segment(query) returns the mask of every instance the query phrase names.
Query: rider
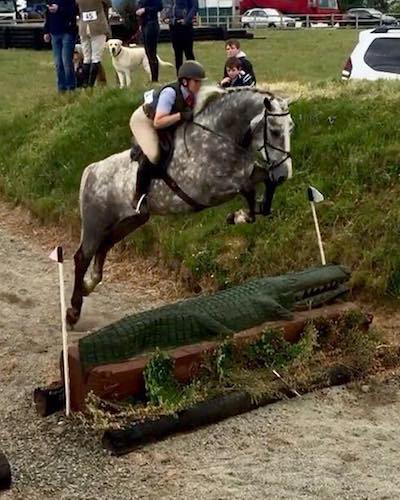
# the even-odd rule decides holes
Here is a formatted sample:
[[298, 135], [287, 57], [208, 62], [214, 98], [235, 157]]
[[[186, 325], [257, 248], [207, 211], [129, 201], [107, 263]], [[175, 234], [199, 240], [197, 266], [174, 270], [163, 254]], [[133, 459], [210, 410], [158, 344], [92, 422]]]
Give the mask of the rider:
[[130, 127], [136, 141], [143, 153], [137, 173], [136, 188], [134, 199], [134, 205], [138, 214], [143, 199], [148, 192], [151, 180], [160, 159], [160, 148], [157, 130], [161, 129], [172, 131], [183, 121], [193, 121], [193, 110], [197, 95], [200, 89], [202, 81], [205, 77], [205, 71], [201, 64], [196, 61], [187, 61], [178, 69], [178, 80], [164, 86], [158, 91], [151, 90], [145, 93], [144, 102], [132, 115], [130, 121]]

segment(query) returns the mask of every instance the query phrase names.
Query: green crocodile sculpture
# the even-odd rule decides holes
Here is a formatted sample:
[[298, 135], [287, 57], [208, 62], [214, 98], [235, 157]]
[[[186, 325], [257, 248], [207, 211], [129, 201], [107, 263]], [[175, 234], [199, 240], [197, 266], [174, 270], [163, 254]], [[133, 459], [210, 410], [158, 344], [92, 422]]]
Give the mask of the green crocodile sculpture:
[[314, 307], [330, 301], [347, 291], [350, 272], [345, 267], [337, 265], [327, 265], [281, 276], [252, 279], [240, 285], [209, 295], [203, 295], [125, 317], [117, 322], [87, 336], [79, 341], [80, 358], [84, 371], [97, 365], [123, 361], [142, 353], [150, 351], [156, 347], [169, 348], [204, 341], [221, 335], [225, 336], [260, 324], [266, 321], [291, 318], [293, 310]]

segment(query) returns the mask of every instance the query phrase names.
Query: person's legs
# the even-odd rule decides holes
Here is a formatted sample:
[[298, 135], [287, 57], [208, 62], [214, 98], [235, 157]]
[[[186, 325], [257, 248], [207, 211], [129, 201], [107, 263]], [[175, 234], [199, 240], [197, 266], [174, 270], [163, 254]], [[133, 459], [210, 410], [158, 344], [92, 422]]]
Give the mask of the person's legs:
[[158, 22], [150, 22], [144, 27], [143, 34], [145, 51], [150, 65], [152, 79], [153, 83], [158, 81], [159, 70], [159, 66], [157, 56], [157, 45], [159, 33], [159, 27]]
[[76, 87], [76, 81], [73, 60], [73, 56], [75, 44], [75, 35], [68, 33], [64, 33], [62, 39], [62, 59], [65, 75], [65, 85], [67, 90], [74, 90]]
[[82, 87], [85, 87], [84, 88], [88, 86], [90, 71], [92, 55], [92, 51], [91, 40], [89, 37], [85, 38], [81, 41], [81, 45], [83, 57], [83, 79], [82, 77], [83, 82]]
[[153, 174], [152, 170], [159, 161], [160, 151], [158, 137], [157, 133], [153, 125], [153, 121], [146, 116], [142, 107], [139, 107], [132, 115], [130, 121], [130, 127], [136, 141], [141, 148], [143, 153], [143, 157], [139, 162], [136, 179], [135, 188], [135, 192], [133, 204], [137, 212], [140, 212], [140, 207], [143, 200], [149, 189]]
[[180, 39], [180, 26], [178, 25], [170, 25], [170, 28], [171, 40], [175, 56], [175, 61], [176, 71], [178, 72], [179, 69], [183, 62], [183, 48]]
[[186, 26], [182, 26], [182, 42], [186, 60], [195, 60], [195, 58], [193, 50], [193, 40], [194, 36], [193, 31], [193, 27], [192, 25], [188, 25]]
[[62, 92], [66, 90], [65, 74], [64, 69], [62, 58], [62, 39], [63, 35], [56, 34], [51, 36], [51, 42], [54, 60], [56, 72], [57, 80], [57, 84], [58, 90]]
[[106, 35], [99, 35], [91, 37], [91, 53], [92, 51], [91, 63], [89, 79], [88, 83], [90, 87], [94, 86], [101, 62], [102, 55], [105, 47], [106, 41]]

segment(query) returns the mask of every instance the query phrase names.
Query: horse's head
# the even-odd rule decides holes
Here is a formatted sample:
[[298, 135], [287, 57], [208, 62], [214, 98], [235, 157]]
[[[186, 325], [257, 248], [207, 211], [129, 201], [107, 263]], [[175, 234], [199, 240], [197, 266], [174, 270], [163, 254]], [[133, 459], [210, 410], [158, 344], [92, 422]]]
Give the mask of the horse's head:
[[294, 124], [289, 111], [288, 103], [285, 99], [268, 94], [263, 99], [264, 109], [251, 120], [249, 129], [246, 135], [245, 140], [257, 154], [258, 164], [268, 170], [272, 178], [276, 183], [291, 178], [292, 174], [292, 163], [290, 149], [290, 135], [293, 129]]

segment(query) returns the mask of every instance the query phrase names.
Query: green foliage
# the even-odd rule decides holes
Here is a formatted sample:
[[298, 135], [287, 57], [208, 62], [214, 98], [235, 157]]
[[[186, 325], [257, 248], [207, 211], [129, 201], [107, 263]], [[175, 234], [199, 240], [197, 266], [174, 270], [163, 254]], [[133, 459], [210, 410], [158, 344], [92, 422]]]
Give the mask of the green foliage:
[[222, 382], [227, 378], [228, 372], [232, 369], [233, 363], [233, 359], [234, 347], [231, 340], [224, 340], [218, 347], [214, 352], [214, 356], [215, 370], [219, 381]]
[[166, 405], [175, 404], [179, 397], [179, 390], [177, 382], [174, 376], [174, 363], [171, 357], [157, 349], [145, 367], [144, 374], [145, 385], [148, 398], [151, 404], [160, 406], [161, 405]]
[[297, 356], [299, 352], [299, 346], [296, 344], [291, 344], [284, 339], [282, 330], [272, 329], [266, 329], [259, 339], [253, 343], [249, 344], [247, 354], [251, 364], [266, 366], [272, 368], [285, 366]]

